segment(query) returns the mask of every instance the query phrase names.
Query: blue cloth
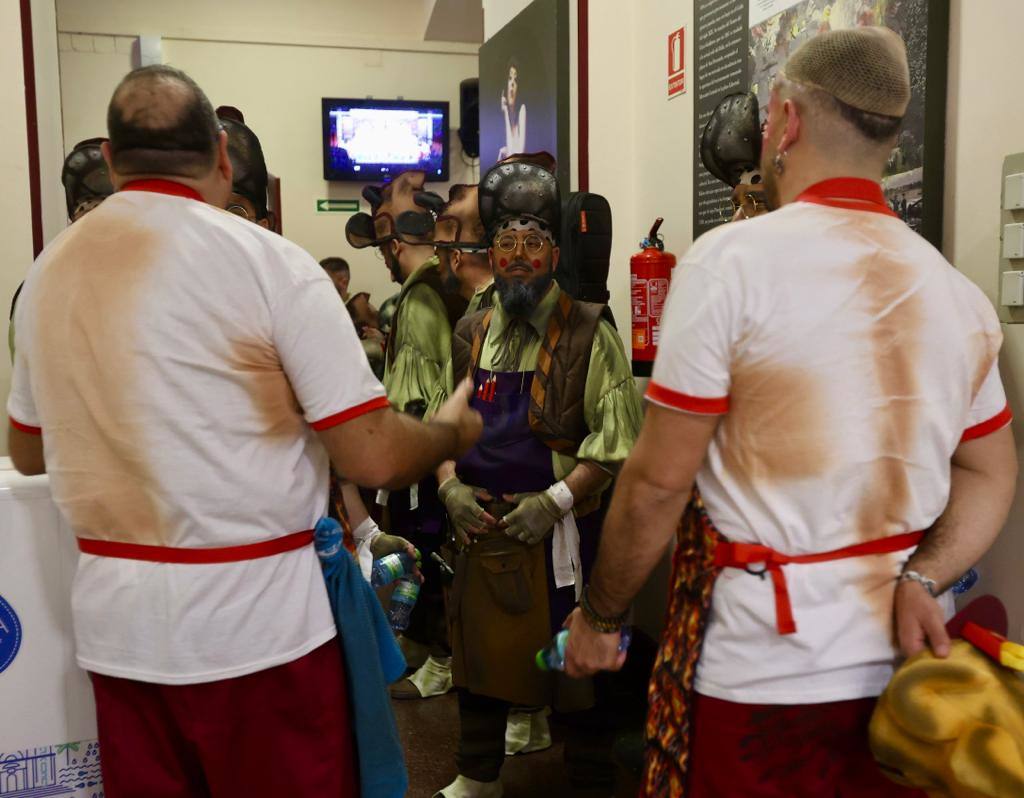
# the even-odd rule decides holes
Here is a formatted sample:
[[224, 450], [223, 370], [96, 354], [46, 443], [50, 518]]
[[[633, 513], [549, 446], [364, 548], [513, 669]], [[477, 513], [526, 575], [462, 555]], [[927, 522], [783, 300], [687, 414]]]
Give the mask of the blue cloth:
[[320, 560], [344, 655], [360, 772], [361, 798], [402, 798], [408, 790], [408, 779], [401, 745], [387, 687], [405, 674], [406, 662], [374, 591], [362, 575], [358, 565], [343, 545], [343, 531], [335, 519], [322, 518], [315, 527], [315, 547]]

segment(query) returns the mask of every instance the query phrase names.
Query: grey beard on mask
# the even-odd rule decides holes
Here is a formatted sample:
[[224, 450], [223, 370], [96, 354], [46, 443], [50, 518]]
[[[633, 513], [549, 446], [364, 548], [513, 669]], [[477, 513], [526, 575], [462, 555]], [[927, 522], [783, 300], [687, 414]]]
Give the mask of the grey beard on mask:
[[495, 274], [494, 280], [496, 289], [503, 308], [509, 315], [523, 317], [529, 316], [535, 309], [547, 291], [553, 281], [553, 270], [527, 284]]

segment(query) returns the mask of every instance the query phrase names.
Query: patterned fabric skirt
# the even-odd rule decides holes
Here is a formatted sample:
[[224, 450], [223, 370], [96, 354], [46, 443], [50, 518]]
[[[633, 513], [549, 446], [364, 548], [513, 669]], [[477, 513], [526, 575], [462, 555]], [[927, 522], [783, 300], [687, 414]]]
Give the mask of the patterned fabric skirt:
[[649, 686], [649, 709], [646, 726], [645, 764], [640, 795], [659, 798], [683, 798], [686, 793], [686, 777], [689, 761], [694, 679], [704, 637], [714, 584], [721, 570], [714, 567], [715, 548], [721, 537], [714, 527], [696, 489], [679, 525], [665, 628]]

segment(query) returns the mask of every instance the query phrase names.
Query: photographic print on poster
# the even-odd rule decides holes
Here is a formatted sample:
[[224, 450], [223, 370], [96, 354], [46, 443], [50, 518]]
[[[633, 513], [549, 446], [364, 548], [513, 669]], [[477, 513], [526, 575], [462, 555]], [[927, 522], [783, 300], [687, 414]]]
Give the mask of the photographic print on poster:
[[563, 189], [567, 189], [569, 172], [569, 48], [567, 0], [535, 0], [480, 48], [480, 166], [481, 174], [502, 158], [518, 152], [548, 151], [558, 160], [558, 176]]
[[[763, 119], [773, 77], [791, 53], [819, 32], [869, 25], [885, 25], [900, 34], [906, 43], [910, 70], [912, 98], [894, 150], [885, 172], [883, 183], [890, 206], [915, 230], [937, 246], [941, 243], [943, 171], [945, 136], [946, 53], [948, 42], [948, 5], [940, 0], [746, 0], [747, 58], [742, 70], [742, 88], [732, 90], [751, 90], [757, 95]], [[713, 185], [713, 180], [698, 159], [695, 187], [695, 234], [719, 225], [720, 207], [729, 196]], [[726, 91], [706, 91], [714, 81], [697, 69], [698, 98], [707, 95], [697, 111], [708, 115]], [[701, 36], [698, 26], [697, 63], [701, 65], [701, 49], [706, 54], [720, 44], [721, 36]], [[699, 0], [700, 9], [719, 3], [723, 0]], [[704, 125], [698, 120], [696, 134], [698, 141]], [[736, 19], [727, 34], [735, 36]]]

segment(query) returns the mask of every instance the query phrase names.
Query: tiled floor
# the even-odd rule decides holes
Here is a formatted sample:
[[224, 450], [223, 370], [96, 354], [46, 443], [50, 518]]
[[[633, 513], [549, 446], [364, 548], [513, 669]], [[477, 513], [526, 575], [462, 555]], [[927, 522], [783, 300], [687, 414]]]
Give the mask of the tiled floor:
[[[455, 695], [417, 701], [393, 701], [405, 753], [410, 782], [409, 798], [428, 798], [456, 778], [455, 753], [458, 735], [458, 710]], [[562, 755], [562, 728], [553, 723], [552, 730], [556, 745], [546, 751], [506, 759], [502, 775], [505, 798], [545, 798], [549, 796], [570, 796], [582, 798], [607, 798], [636, 795], [635, 785], [624, 783], [629, 780], [621, 776], [618, 790], [572, 791], [566, 778]]]

